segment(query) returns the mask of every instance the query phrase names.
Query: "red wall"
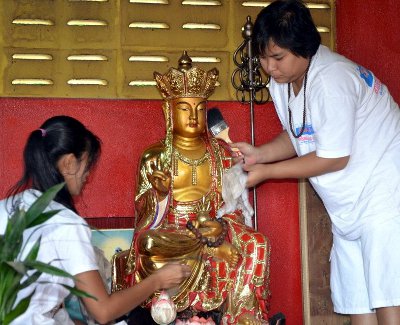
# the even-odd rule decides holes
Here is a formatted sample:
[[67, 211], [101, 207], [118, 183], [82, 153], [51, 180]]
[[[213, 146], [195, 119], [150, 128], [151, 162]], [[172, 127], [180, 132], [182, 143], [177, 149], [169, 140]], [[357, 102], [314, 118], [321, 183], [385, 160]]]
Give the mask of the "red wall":
[[337, 51], [354, 61], [373, 71], [382, 82], [387, 85], [396, 102], [400, 103], [400, 35], [399, 31], [400, 15], [400, 1], [396, 0], [336, 0], [337, 4]]

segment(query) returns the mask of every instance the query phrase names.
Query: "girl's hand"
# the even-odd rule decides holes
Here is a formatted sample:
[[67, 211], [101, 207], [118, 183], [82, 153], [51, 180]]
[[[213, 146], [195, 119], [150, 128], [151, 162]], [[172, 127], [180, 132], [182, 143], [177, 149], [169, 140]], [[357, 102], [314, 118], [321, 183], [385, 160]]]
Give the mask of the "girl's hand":
[[180, 264], [170, 263], [165, 265], [161, 268], [151, 275], [157, 279], [158, 283], [158, 290], [163, 289], [168, 289], [180, 285], [186, 278], [190, 276], [191, 272], [191, 268], [185, 264]]

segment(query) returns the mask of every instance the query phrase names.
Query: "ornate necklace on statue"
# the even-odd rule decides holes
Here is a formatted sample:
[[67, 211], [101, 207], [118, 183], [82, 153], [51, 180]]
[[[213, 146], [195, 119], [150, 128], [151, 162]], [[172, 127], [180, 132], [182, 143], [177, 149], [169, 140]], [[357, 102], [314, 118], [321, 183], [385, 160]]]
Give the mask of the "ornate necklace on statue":
[[173, 166], [173, 170], [174, 176], [178, 176], [178, 160], [190, 166], [191, 166], [192, 170], [191, 176], [192, 180], [192, 185], [197, 185], [197, 167], [201, 165], [206, 161], [210, 160], [210, 155], [208, 151], [206, 151], [202, 157], [198, 159], [191, 159], [182, 155], [178, 150], [173, 150], [174, 162]]
[[[220, 154], [218, 150], [219, 144], [215, 138], [211, 139], [212, 141], [206, 137], [203, 138], [206, 146], [206, 153], [204, 156], [208, 155], [209, 161], [209, 170], [211, 177], [211, 185], [209, 191], [206, 196], [212, 195], [214, 197], [213, 201], [214, 211], [217, 211], [221, 205], [221, 197], [217, 190], [220, 184], [223, 166], [222, 167]], [[170, 199], [170, 210], [173, 215], [177, 216], [175, 223], [177, 228], [179, 228], [179, 220], [183, 218], [187, 221], [189, 220], [189, 213], [198, 213], [198, 208], [197, 204], [191, 204], [194, 202], [177, 202], [174, 198], [174, 181], [175, 177], [172, 177], [170, 190], [171, 194]], [[171, 150], [171, 171], [174, 176], [178, 176], [178, 156], [174, 153], [178, 150], [173, 147]], [[196, 184], [197, 182], [197, 170], [196, 172]], [[193, 169], [192, 171], [192, 183], [193, 179]]]
[[308, 72], [310, 67], [311, 61], [311, 57], [310, 59], [305, 73], [304, 80], [304, 84], [303, 89], [304, 93], [303, 98], [304, 96], [303, 109], [303, 117], [302, 126], [300, 131], [297, 135], [294, 129], [292, 123], [292, 113], [289, 105], [290, 99], [290, 83], [288, 83], [288, 104], [289, 122], [290, 130], [292, 134], [295, 138], [298, 138], [304, 133], [306, 120], [306, 94], [307, 82]]

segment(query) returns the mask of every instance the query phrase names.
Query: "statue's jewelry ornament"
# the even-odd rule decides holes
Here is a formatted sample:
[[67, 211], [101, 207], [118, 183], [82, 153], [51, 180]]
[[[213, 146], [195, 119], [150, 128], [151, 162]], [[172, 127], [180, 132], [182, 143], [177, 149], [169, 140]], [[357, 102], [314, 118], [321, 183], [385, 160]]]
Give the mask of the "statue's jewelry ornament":
[[207, 99], [214, 91], [215, 89], [219, 74], [218, 70], [214, 68], [209, 71], [206, 71], [198, 67], [192, 67], [192, 59], [188, 56], [186, 51], [184, 51], [183, 55], [180, 59], [178, 69], [171, 68], [163, 75], [157, 72], [154, 72], [154, 76], [157, 86], [160, 91], [163, 98], [167, 100], [171, 100], [176, 98], [189, 97], [198, 97]]
[[[179, 175], [178, 166], [178, 160], [192, 167], [192, 185], [197, 185], [197, 167], [201, 166], [202, 164], [210, 159], [210, 155], [209, 152], [205, 152], [205, 153], [201, 158], [197, 159], [191, 159], [182, 155], [178, 150], [173, 150], [174, 159], [173, 170], [174, 176], [178, 176]], [[211, 164], [209, 164], [209, 165], [211, 169]], [[210, 169], [210, 173], [211, 175], [211, 171]]]

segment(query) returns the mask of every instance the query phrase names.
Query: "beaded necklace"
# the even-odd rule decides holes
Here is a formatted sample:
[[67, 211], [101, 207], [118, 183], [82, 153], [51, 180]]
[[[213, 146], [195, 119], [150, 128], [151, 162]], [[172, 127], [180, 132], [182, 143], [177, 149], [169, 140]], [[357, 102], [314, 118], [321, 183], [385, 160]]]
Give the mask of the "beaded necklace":
[[292, 134], [295, 138], [298, 138], [304, 133], [306, 120], [306, 93], [308, 74], [311, 62], [311, 58], [310, 58], [305, 74], [304, 79], [304, 83], [303, 90], [304, 94], [303, 96], [304, 100], [303, 105], [303, 117], [302, 126], [300, 131], [299, 134], [296, 134], [293, 127], [292, 120], [292, 113], [289, 104], [290, 100], [290, 96], [291, 90], [290, 83], [288, 83], [288, 106], [289, 120], [290, 130]]

